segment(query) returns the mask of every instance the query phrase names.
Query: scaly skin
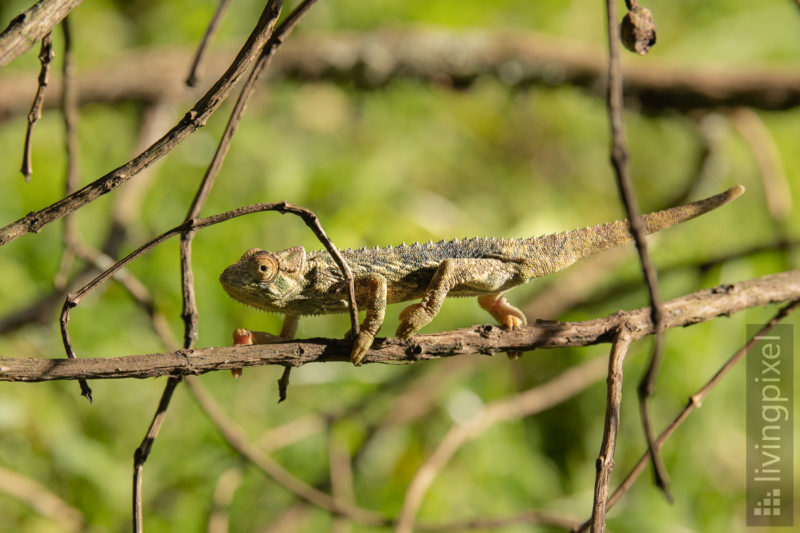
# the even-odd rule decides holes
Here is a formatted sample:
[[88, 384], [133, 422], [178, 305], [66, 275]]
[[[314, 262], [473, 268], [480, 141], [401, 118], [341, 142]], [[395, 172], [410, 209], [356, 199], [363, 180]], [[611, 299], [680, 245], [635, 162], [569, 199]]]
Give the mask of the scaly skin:
[[[434, 318], [446, 297], [478, 296], [479, 304], [503, 325], [512, 329], [520, 327], [527, 322], [524, 314], [505, 300], [501, 293], [531, 279], [560, 271], [583, 257], [626, 243], [632, 239], [627, 219], [602, 225], [533, 238], [517, 239], [478, 238], [370, 249], [345, 250], [341, 252], [354, 274], [357, 305], [366, 311], [359, 335], [355, 338], [350, 360], [358, 366], [382, 324], [387, 304], [420, 299], [402, 311], [396, 334], [400, 339], [407, 339]], [[346, 284], [340, 270], [326, 251], [307, 253], [301, 246], [274, 253], [252, 248], [221, 274], [220, 281], [225, 291], [236, 300], [266, 311], [281, 313], [292, 317], [344, 312], [348, 309]], [[641, 216], [645, 233], [652, 233], [678, 224], [721, 206], [742, 194], [745, 188], [739, 185], [717, 195], [695, 202]]]

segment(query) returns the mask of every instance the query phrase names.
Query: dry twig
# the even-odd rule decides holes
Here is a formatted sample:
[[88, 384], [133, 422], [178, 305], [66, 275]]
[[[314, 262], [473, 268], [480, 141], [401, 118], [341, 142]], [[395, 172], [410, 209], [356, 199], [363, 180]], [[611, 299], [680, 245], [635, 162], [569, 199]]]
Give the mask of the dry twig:
[[654, 467], [655, 481], [670, 501], [669, 482], [664, 466], [652, 445], [653, 439], [647, 407], [647, 399], [653, 395], [663, 355], [664, 321], [664, 313], [655, 270], [649, 257], [645, 236], [639, 216], [639, 210], [627, 169], [628, 152], [622, 115], [622, 74], [620, 64], [620, 53], [617, 32], [617, 19], [616, 0], [607, 0], [607, 24], [609, 51], [608, 76], [608, 92], [607, 103], [610, 127], [611, 148], [611, 160], [615, 173], [618, 189], [629, 219], [631, 231], [639, 256], [644, 278], [648, 288], [651, 306], [651, 318], [656, 331], [652, 354], [648, 368], [639, 386], [640, 412], [645, 435], [649, 444]]
[[40, 514], [49, 518], [60, 527], [67, 531], [83, 531], [85, 526], [85, 520], [81, 512], [70, 505], [46, 486], [33, 479], [7, 469], [0, 465], [0, 491], [29, 505], [37, 510]]
[[0, 245], [4, 245], [22, 235], [41, 231], [45, 226], [69, 213], [73, 212], [101, 196], [115, 189], [155, 162], [170, 151], [189, 135], [206, 123], [209, 118], [229, 95], [238, 79], [253, 62], [270, 37], [282, 3], [280, 0], [269, 0], [256, 26], [237, 56], [226, 71], [206, 93], [174, 127], [146, 150], [128, 162], [89, 184], [40, 211], [34, 212], [0, 229]]
[[[482, 78], [493, 78], [508, 86], [522, 89], [533, 87], [579, 87], [598, 97], [605, 97], [606, 58], [593, 47], [532, 33], [450, 32], [417, 29], [368, 32], [345, 35], [303, 35], [290, 39], [275, 58], [267, 76], [270, 80], [287, 79], [305, 82], [346, 82], [364, 88], [382, 87], [397, 80], [410, 79], [443, 87], [463, 88]], [[652, 58], [645, 62], [626, 63], [623, 57], [624, 103], [647, 113], [745, 107], [768, 110], [792, 109], [800, 104], [800, 74], [797, 70], [773, 67], [730, 68], [717, 65], [677, 66]], [[115, 57], [114, 61], [80, 73], [77, 80], [81, 104], [132, 101], [151, 103], [188, 95], [181, 73], [194, 54], [194, 50], [173, 47], [133, 51]], [[35, 85], [30, 75], [10, 74], [0, 79], [0, 121], [26, 112]], [[208, 73], [222, 73], [229, 63], [229, 51], [208, 51], [204, 62]], [[45, 98], [45, 106], [57, 106], [60, 88], [54, 85]]]
[[232, 0], [221, 0], [201, 40], [191, 65], [189, 74], [186, 80], [186, 84], [190, 87], [195, 87], [197, 83], [199, 75], [201, 63], [204, 57], [206, 49], [211, 39], [216, 32], [227, 10], [232, 2]]
[[[69, 17], [65, 17], [61, 24], [64, 40], [64, 52], [63, 57], [61, 107], [65, 133], [65, 147], [67, 159], [67, 165], [65, 181], [65, 194], [70, 194], [76, 189], [79, 183], [79, 167], [78, 122], [79, 115], [75, 85], [74, 60], [72, 50], [72, 42]], [[74, 217], [69, 215], [64, 217], [63, 236], [63, 243], [64, 247], [58, 271], [54, 280], [54, 285], [56, 289], [62, 290], [66, 288], [75, 255], [72, 245], [77, 240]]]
[[630, 333], [625, 324], [620, 324], [616, 337], [613, 342], [608, 364], [607, 391], [607, 401], [602, 444], [596, 464], [597, 472], [594, 493], [594, 501], [592, 515], [592, 531], [598, 533], [605, 532], [605, 524], [606, 508], [611, 471], [614, 467], [614, 455], [620, 419], [624, 360], [630, 346]]
[[475, 438], [495, 424], [517, 419], [540, 412], [571, 398], [601, 377], [606, 366], [603, 358], [596, 358], [567, 370], [557, 377], [517, 395], [502, 399], [487, 405], [469, 421], [461, 425], [454, 425], [445, 435], [436, 449], [418, 469], [408, 487], [396, 526], [396, 533], [409, 533], [415, 530], [415, 517], [425, 495], [437, 475], [446, 465], [458, 449], [467, 441]]
[[191, 392], [204, 411], [234, 451], [241, 455], [268, 476], [305, 501], [338, 515], [346, 516], [358, 522], [375, 525], [388, 525], [388, 520], [376, 512], [363, 509], [343, 501], [338, 500], [295, 477], [267, 455], [263, 454], [245, 439], [242, 432], [221, 409], [207, 392], [200, 385], [196, 379], [187, 378], [186, 382]]
[[70, 11], [82, 3], [82, 0], [40, 0], [31, 7], [13, 19], [9, 24], [0, 34], [0, 67], [9, 63], [25, 52], [36, 42], [43, 39], [45, 35], [51, 33], [53, 28], [67, 16]]
[[47, 33], [42, 39], [39, 57], [41, 65], [40, 73], [37, 80], [38, 85], [34, 99], [27, 117], [27, 126], [24, 143], [21, 171], [26, 181], [29, 182], [32, 171], [32, 163], [31, 159], [33, 130], [36, 123], [42, 116], [42, 110], [45, 94], [48, 86], [50, 75], [50, 69], [54, 54], [52, 46], [52, 33]]
[[792, 210], [792, 197], [788, 179], [778, 147], [773, 136], [761, 118], [751, 109], [739, 108], [728, 113], [735, 128], [749, 146], [759, 168], [765, 196], [767, 209], [781, 233], [785, 233], [785, 227], [786, 221]]
[[[695, 409], [699, 408], [704, 400], [713, 389], [747, 353], [750, 348], [756, 343], [758, 338], [769, 332], [772, 328], [800, 306], [800, 300], [794, 300], [779, 310], [777, 314], [755, 335], [729, 358], [726, 362], [696, 393], [690, 396], [687, 404], [683, 409], [659, 435], [653, 443], [659, 451], [667, 440]], [[607, 501], [607, 509], [612, 508], [630, 488], [645, 468], [651, 453], [647, 450]], [[577, 532], [587, 531], [591, 523], [591, 518], [572, 531]]]

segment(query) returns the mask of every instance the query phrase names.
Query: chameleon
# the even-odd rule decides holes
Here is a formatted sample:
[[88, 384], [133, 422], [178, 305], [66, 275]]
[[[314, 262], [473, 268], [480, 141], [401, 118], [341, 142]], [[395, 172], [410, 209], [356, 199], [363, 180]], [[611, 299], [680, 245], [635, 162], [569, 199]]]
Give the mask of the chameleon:
[[[349, 360], [359, 366], [383, 323], [387, 304], [418, 300], [400, 313], [396, 336], [404, 341], [432, 321], [447, 297], [477, 296], [478, 303], [502, 325], [513, 330], [527, 324], [526, 315], [502, 296], [505, 291], [534, 279], [562, 270], [580, 259], [632, 240], [629, 220], [620, 220], [605, 224], [531, 238], [469, 238], [419, 244], [342, 250], [341, 254], [353, 272], [357, 307], [365, 310], [365, 318], [353, 342]], [[265, 311], [285, 314], [285, 321], [280, 337], [254, 332], [242, 329], [234, 331], [235, 342], [244, 344], [273, 342], [293, 336], [300, 316], [347, 312], [349, 305], [345, 278], [327, 251], [308, 252], [300, 245], [276, 252], [254, 248], [246, 251], [239, 260], [225, 269], [219, 278], [223, 288], [233, 299]], [[719, 194], [690, 203], [643, 215], [639, 218], [646, 235], [686, 221], [726, 204], [744, 192], [744, 186], [737, 185]]]

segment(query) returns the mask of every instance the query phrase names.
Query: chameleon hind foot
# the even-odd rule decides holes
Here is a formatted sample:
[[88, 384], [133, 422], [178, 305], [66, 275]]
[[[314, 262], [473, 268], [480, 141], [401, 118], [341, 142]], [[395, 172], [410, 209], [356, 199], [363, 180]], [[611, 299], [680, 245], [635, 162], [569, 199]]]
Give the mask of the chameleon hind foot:
[[[493, 293], [478, 297], [478, 302], [480, 306], [488, 312], [502, 325], [511, 330], [515, 330], [520, 328], [527, 323], [526, 317], [522, 311], [509, 303], [501, 293]], [[512, 360], [520, 358], [523, 352], [516, 350], [506, 352], [507, 357]]]

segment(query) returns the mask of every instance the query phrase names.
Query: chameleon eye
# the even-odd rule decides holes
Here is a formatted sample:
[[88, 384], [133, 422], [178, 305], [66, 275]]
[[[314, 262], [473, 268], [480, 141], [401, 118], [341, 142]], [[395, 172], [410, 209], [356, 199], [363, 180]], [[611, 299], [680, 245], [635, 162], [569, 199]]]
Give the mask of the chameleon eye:
[[277, 259], [269, 252], [260, 251], [259, 253], [256, 253], [251, 256], [251, 263], [254, 270], [254, 277], [261, 282], [269, 282], [273, 280], [277, 274], [279, 267]]

